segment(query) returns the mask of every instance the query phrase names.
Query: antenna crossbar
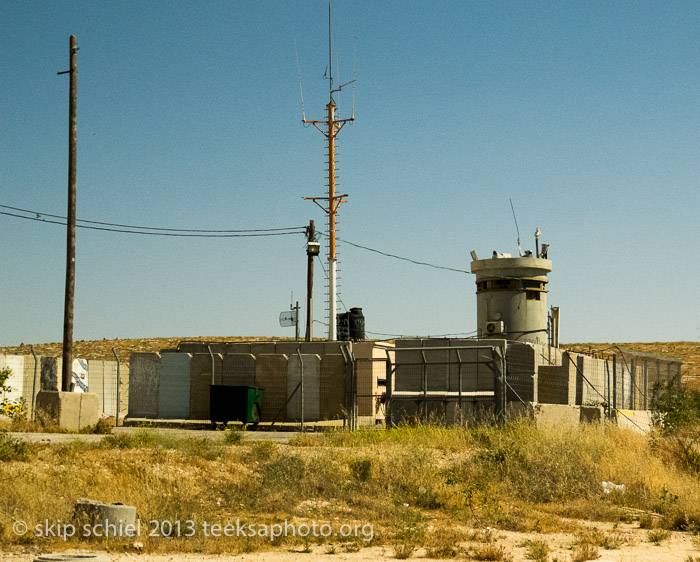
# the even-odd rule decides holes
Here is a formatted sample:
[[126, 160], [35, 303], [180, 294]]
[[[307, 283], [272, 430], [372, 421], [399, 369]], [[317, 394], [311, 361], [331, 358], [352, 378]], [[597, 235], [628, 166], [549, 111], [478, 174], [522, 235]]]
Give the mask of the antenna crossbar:
[[[331, 198], [327, 197], [303, 197], [304, 200], [311, 200], [327, 214], [335, 214], [337, 210], [341, 203], [345, 203], [348, 201], [342, 198], [346, 196], [347, 198], [348, 194], [341, 194], [343, 195], [338, 195]], [[319, 200], [324, 201], [332, 201], [332, 204], [328, 205], [328, 207], [325, 207], [318, 202]]]

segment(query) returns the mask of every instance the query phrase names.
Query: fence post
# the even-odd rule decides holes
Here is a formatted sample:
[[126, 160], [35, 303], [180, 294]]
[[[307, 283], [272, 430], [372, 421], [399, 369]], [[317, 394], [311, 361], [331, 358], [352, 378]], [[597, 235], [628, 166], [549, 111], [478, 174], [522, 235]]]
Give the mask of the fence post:
[[427, 388], [428, 384], [427, 377], [427, 362], [425, 354], [425, 351], [421, 350], [421, 355], [423, 363], [422, 383], [423, 387], [423, 398], [424, 424], [425, 422], [427, 425], [428, 419], [427, 394]]
[[506, 368], [504, 355], [499, 347], [495, 347], [491, 349], [494, 356], [494, 391], [495, 413], [496, 420], [499, 425], [504, 425], [506, 416]]
[[304, 371], [303, 360], [300, 352], [300, 348], [297, 346], [297, 354], [299, 358], [300, 366], [300, 382], [301, 404], [301, 431], [304, 432], [304, 405], [305, 407], [304, 400]]
[[33, 420], [35, 420], [35, 410], [34, 412], [35, 407], [36, 387], [37, 377], [38, 359], [34, 351], [33, 345], [29, 346], [34, 359], [34, 373], [32, 391], [32, 397], [31, 401], [32, 411], [31, 415]]
[[385, 403], [385, 426], [387, 429], [393, 426], [391, 414], [392, 386], [393, 388], [393, 372], [390, 359], [389, 352], [390, 351], [386, 350], [386, 380]]
[[[463, 421], [463, 400], [462, 396], [463, 388], [463, 382], [462, 361], [460, 351], [456, 349], [456, 354], [458, 362], [458, 402], [459, 408], [458, 421], [459, 425], [462, 425]], [[477, 352], [477, 361], [478, 359], [478, 350]]]
[[[112, 348], [113, 354], [117, 362], [116, 392], [115, 424], [118, 428], [119, 425], [120, 396], [120, 361], [115, 349], [116, 348]], [[104, 402], [104, 392], [103, 394], [103, 404]], [[104, 382], [104, 375], [103, 380]]]
[[617, 354], [614, 354], [612, 358], [613, 364], [612, 382], [613, 386], [612, 397], [612, 405], [614, 410], [618, 409], [617, 408]]

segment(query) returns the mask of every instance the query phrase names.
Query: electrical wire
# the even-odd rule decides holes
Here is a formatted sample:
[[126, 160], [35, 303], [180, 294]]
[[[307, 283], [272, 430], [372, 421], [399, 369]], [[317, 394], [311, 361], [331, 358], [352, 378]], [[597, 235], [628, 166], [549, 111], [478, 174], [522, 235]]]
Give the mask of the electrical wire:
[[631, 423], [636, 427], [643, 433], [649, 433], [641, 427], [628, 416], [618, 408], [613, 407], [603, 394], [592, 384], [579, 368], [577, 364], [572, 359], [569, 354], [565, 354], [569, 360], [574, 366], [576, 370], [585, 382], [603, 399], [603, 403], [607, 405], [609, 409], [614, 411], [618, 414], [624, 417]]
[[[437, 269], [451, 271], [468, 274], [472, 272], [456, 268], [441, 266], [404, 257], [375, 249], [342, 239], [336, 237], [336, 240], [360, 249], [362, 249], [379, 254], [384, 256], [419, 265], [421, 265]], [[327, 233], [316, 231], [321, 235], [327, 237]]]
[[[76, 223], [80, 222], [85, 224], [76, 224], [76, 228], [113, 232], [157, 236], [220, 238], [228, 238], [262, 236], [274, 236], [294, 234], [305, 234], [306, 227], [292, 227], [267, 229], [217, 230], [191, 229], [182, 229], [151, 227], [101, 222], [82, 219], [76, 219]], [[4, 205], [0, 205], [0, 208], [15, 210], [24, 213], [30, 213], [37, 216], [26, 216], [10, 212], [0, 211], [0, 215], [8, 216], [33, 221], [66, 226], [65, 222], [41, 218], [45, 216], [65, 221], [66, 217], [47, 213], [43, 213]], [[90, 225], [104, 225], [102, 226], [88, 226]]]

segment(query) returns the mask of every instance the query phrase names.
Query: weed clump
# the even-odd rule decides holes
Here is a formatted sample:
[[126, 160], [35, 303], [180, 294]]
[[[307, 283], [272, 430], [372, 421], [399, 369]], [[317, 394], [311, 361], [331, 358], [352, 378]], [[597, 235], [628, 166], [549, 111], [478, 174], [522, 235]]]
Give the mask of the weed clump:
[[27, 443], [8, 435], [6, 430], [2, 430], [0, 433], [0, 462], [29, 462], [30, 460], [29, 447]]

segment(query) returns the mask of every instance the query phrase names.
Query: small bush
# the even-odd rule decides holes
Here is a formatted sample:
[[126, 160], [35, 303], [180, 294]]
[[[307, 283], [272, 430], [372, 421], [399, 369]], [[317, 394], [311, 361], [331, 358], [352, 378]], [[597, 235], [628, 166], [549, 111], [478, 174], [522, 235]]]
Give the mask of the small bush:
[[681, 428], [700, 423], [700, 391], [683, 388], [681, 384], [680, 374], [665, 382], [657, 382], [654, 386], [652, 391], [651, 408], [654, 413], [654, 421], [661, 426], [665, 432], [672, 432]]
[[662, 541], [667, 540], [670, 536], [670, 532], [666, 530], [662, 529], [656, 529], [648, 532], [647, 535], [649, 541], [656, 545], [660, 545]]
[[489, 543], [472, 548], [470, 556], [473, 560], [482, 561], [508, 562], [512, 562], [512, 556], [505, 551], [504, 547], [493, 543]]
[[597, 560], [600, 556], [598, 549], [596, 546], [589, 544], [584, 544], [582, 545], [576, 546], [573, 550], [571, 557], [571, 562], [585, 562], [591, 560]]
[[465, 538], [463, 533], [451, 529], [437, 528], [426, 537], [426, 557], [431, 558], [443, 559], [448, 558], [455, 558], [462, 550], [459, 545]]
[[416, 548], [414, 545], [407, 543], [395, 543], [393, 546], [393, 552], [394, 558], [399, 559], [407, 559], [411, 557], [416, 550]]
[[362, 482], [366, 482], [370, 478], [372, 465], [371, 460], [367, 459], [362, 459], [360, 460], [354, 460], [351, 466], [353, 475], [358, 481]]
[[580, 546], [590, 545], [591, 546], [600, 547], [606, 550], [611, 550], [618, 549], [625, 544], [625, 538], [619, 533], [608, 534], [596, 528], [593, 528], [579, 535], [577, 538], [576, 544]]
[[10, 462], [14, 461], [21, 462], [26, 462], [30, 461], [27, 443], [9, 436], [5, 430], [0, 431], [0, 462]]
[[87, 434], [96, 434], [107, 435], [111, 434], [112, 430], [112, 425], [104, 418], [100, 418], [97, 423], [93, 426], [89, 426], [81, 430], [80, 433]]
[[546, 541], [542, 540], [533, 540], [528, 542], [526, 553], [527, 559], [536, 562], [547, 562], [549, 557], [549, 546]]
[[227, 445], [236, 445], [240, 444], [243, 440], [243, 432], [244, 430], [237, 426], [228, 426], [224, 431], [224, 440]]

